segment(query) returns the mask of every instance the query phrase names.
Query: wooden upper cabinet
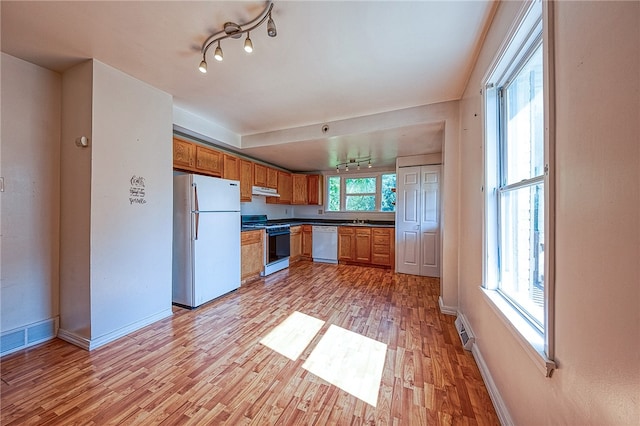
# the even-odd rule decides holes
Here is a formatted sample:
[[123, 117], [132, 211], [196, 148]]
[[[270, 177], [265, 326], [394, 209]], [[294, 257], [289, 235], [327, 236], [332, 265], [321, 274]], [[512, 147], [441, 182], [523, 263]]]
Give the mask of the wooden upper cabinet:
[[268, 168], [268, 172], [272, 170], [276, 172], [277, 182], [276, 188], [278, 193], [281, 197], [266, 197], [266, 202], [269, 204], [286, 204], [290, 205], [292, 200], [292, 178], [290, 173]]
[[323, 205], [323, 184], [324, 180], [322, 175], [307, 175], [307, 190], [308, 196], [307, 203], [310, 205]]
[[234, 156], [227, 154], [222, 155], [224, 159], [223, 172], [223, 178], [233, 180], [240, 180], [240, 159]]
[[307, 204], [308, 200], [307, 185], [307, 175], [299, 174], [292, 174], [292, 204], [300, 204], [302, 205]]
[[191, 169], [195, 168], [196, 164], [196, 146], [192, 143], [175, 138], [173, 138], [173, 167], [177, 169]]
[[267, 178], [266, 179], [266, 184], [265, 186], [269, 188], [278, 189], [278, 170], [268, 167], [267, 166], [266, 174]]
[[246, 202], [252, 201], [252, 186], [258, 186], [276, 189], [281, 197], [267, 197], [267, 203], [303, 205], [307, 204], [322, 205], [322, 187], [323, 179], [321, 175], [293, 174], [237, 157], [233, 155], [173, 137], [173, 165], [174, 169], [194, 172], [211, 176], [240, 181], [241, 201]]
[[253, 163], [253, 186], [267, 187], [267, 166], [261, 164]]
[[280, 194], [279, 203], [282, 204], [291, 204], [292, 200], [292, 175], [286, 172], [278, 171], [278, 193]]
[[254, 179], [253, 174], [254, 169], [251, 161], [242, 159], [240, 162], [240, 202], [248, 202], [252, 201], [252, 188]]
[[223, 163], [223, 155], [221, 152], [200, 146], [196, 146], [196, 167], [197, 169], [219, 177], [223, 176], [222, 175]]

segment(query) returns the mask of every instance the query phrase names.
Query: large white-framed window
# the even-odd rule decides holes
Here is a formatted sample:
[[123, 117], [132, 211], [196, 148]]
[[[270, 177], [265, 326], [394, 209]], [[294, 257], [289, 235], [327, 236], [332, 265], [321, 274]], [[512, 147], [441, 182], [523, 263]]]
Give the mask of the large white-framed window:
[[544, 24], [551, 12], [537, 0], [525, 4], [517, 23], [490, 69], [484, 81], [485, 151], [485, 217], [484, 230], [485, 248], [483, 289], [492, 306], [507, 323], [548, 377], [556, 367], [553, 361], [553, 221], [552, 182], [553, 148], [551, 114], [552, 105], [549, 84], [552, 67], [549, 63], [551, 34]]
[[327, 197], [326, 212], [395, 212], [396, 190], [396, 172], [370, 172], [368, 173], [356, 173], [328, 175], [326, 179]]

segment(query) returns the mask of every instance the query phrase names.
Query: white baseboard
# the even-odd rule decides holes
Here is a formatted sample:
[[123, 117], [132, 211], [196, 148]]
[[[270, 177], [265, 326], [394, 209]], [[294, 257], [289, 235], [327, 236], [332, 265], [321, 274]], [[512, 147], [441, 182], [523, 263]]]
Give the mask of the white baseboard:
[[90, 350], [90, 340], [84, 337], [78, 335], [74, 333], [61, 328], [58, 331], [57, 337], [67, 342], [86, 350]]
[[458, 314], [457, 307], [455, 307], [445, 306], [442, 298], [440, 295], [438, 302], [439, 302], [439, 306], [441, 313], [448, 315], [456, 315]]
[[1, 333], [0, 342], [0, 355], [4, 356], [17, 351], [23, 349], [42, 343], [55, 338], [58, 331], [59, 317], [55, 317], [29, 324], [10, 330]]
[[159, 320], [163, 319], [172, 315], [172, 309], [170, 308], [156, 314], [104, 335], [93, 339], [88, 339], [66, 330], [62, 329], [62, 328], [58, 330], [58, 337], [66, 341], [84, 349], [90, 351], [118, 339], [119, 338], [138, 330]]
[[478, 347], [475, 343], [472, 348], [472, 353], [477, 364], [486, 387], [502, 426], [510, 426], [514, 425], [506, 406], [495, 384], [495, 383]]

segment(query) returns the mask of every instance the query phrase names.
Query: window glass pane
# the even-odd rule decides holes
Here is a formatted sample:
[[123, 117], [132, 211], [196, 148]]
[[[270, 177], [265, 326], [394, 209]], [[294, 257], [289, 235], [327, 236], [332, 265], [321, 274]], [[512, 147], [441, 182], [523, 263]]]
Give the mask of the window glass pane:
[[504, 130], [506, 138], [504, 148], [503, 157], [506, 162], [503, 169], [505, 174], [503, 184], [509, 184], [542, 175], [544, 166], [544, 130], [542, 46], [539, 46], [523, 67], [514, 77], [506, 87], [504, 92], [506, 113]]
[[540, 326], [544, 326], [544, 187], [542, 181], [540, 183], [501, 193], [500, 198], [500, 213], [501, 217], [500, 228], [500, 290], [516, 304], [530, 315], [532, 320]]
[[375, 195], [347, 195], [345, 198], [346, 210], [355, 211], [371, 211], [375, 210]]
[[376, 177], [366, 177], [364, 178], [346, 178], [345, 180], [346, 194], [376, 194]]
[[328, 194], [327, 211], [340, 211], [340, 177], [336, 176], [332, 176], [328, 178]]
[[396, 195], [395, 188], [396, 190], [396, 173], [392, 174], [383, 174], [381, 181], [381, 211], [391, 212], [395, 211]]

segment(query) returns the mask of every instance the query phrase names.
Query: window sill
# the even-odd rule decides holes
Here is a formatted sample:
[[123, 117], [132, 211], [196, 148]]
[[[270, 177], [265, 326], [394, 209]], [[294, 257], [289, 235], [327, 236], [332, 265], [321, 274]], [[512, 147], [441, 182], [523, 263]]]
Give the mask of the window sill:
[[541, 372], [547, 377], [551, 377], [553, 372], [557, 367], [556, 363], [545, 355], [545, 343], [544, 336], [532, 325], [527, 321], [495, 290], [490, 290], [480, 287], [481, 292], [488, 301], [489, 304], [516, 339]]

